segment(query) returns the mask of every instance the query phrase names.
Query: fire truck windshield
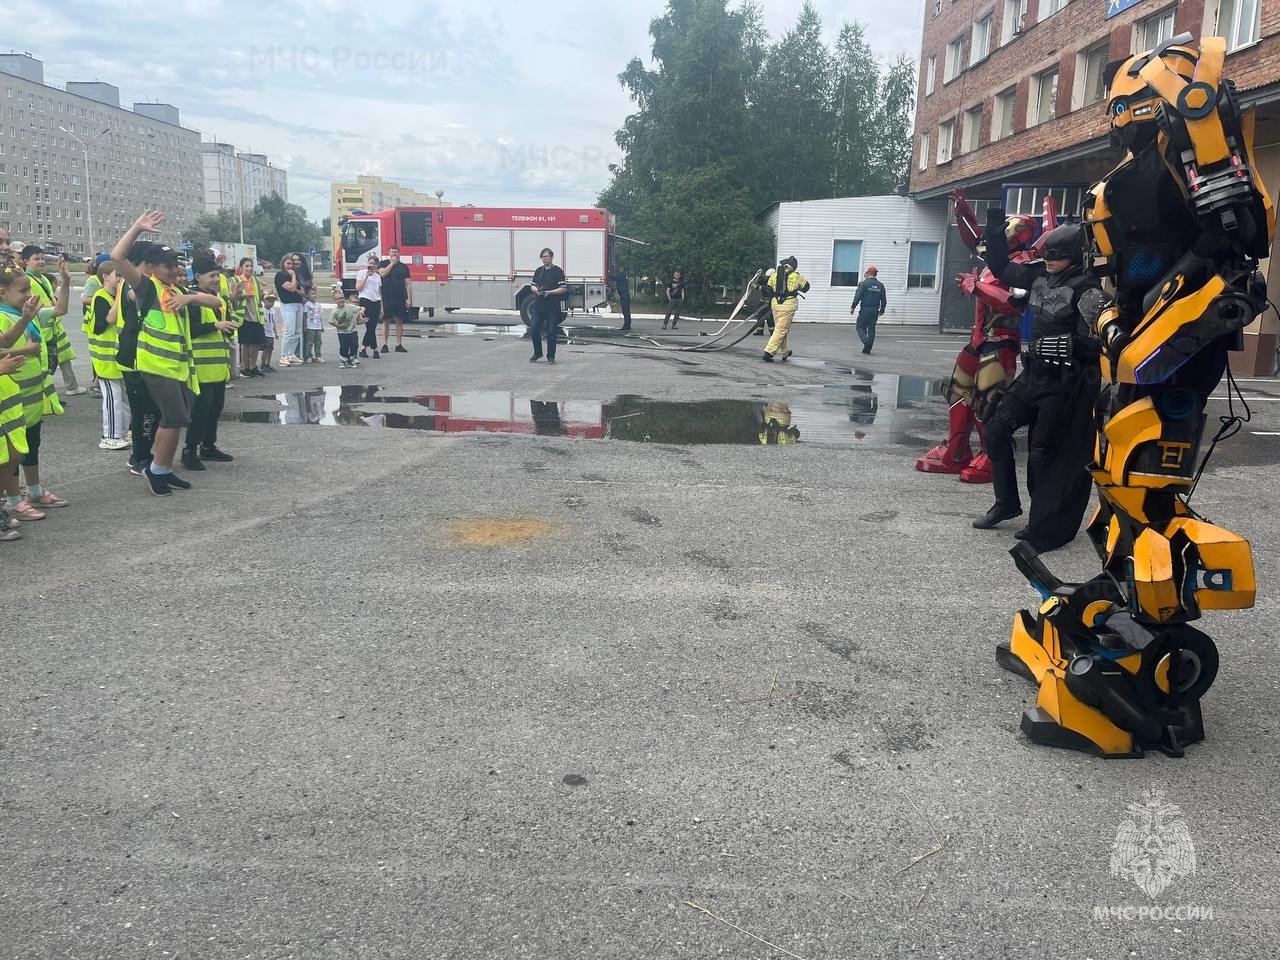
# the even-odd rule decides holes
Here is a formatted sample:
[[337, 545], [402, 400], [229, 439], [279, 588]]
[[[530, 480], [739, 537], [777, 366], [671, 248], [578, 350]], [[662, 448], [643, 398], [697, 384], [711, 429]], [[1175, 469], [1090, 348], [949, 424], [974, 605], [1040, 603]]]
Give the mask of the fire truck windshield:
[[379, 239], [379, 225], [377, 221], [354, 221], [348, 220], [341, 228], [343, 255], [344, 262], [355, 263], [359, 261], [365, 253], [378, 247]]

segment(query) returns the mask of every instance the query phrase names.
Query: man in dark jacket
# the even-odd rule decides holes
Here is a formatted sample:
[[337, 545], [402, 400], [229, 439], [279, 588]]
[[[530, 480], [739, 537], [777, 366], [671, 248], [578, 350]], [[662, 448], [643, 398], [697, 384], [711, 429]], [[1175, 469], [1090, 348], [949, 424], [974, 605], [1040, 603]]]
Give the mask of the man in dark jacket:
[[887, 305], [887, 294], [883, 283], [878, 280], [878, 268], [870, 265], [865, 272], [865, 277], [857, 286], [850, 310], [851, 314], [857, 312], [856, 328], [859, 338], [863, 344], [862, 354], [870, 354], [874, 343], [876, 323], [878, 319], [884, 312]]
[[1039, 552], [1057, 549], [1075, 538], [1088, 503], [1092, 483], [1087, 469], [1095, 438], [1093, 410], [1098, 391], [1098, 345], [1092, 334], [1095, 320], [1108, 301], [1096, 280], [1085, 272], [1085, 232], [1079, 224], [1065, 224], [1050, 232], [1042, 242], [1044, 261], [1027, 264], [1010, 263], [1005, 244], [1005, 210], [992, 207], [988, 212], [986, 262], [996, 277], [1010, 286], [1029, 290], [1031, 337], [1024, 343], [1023, 369], [998, 402], [984, 429], [996, 500], [987, 514], [972, 525], [985, 530], [1022, 513], [1014, 461], [1013, 432], [1030, 425], [1027, 484], [1032, 500], [1028, 526], [1017, 534]]

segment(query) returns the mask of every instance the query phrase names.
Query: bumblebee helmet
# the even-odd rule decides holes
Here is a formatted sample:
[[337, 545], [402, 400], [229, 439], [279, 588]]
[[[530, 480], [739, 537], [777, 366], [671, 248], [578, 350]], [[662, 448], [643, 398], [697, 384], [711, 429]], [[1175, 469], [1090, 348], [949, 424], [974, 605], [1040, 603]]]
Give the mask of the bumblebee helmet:
[[1199, 55], [1190, 33], [1183, 33], [1166, 41], [1154, 50], [1138, 53], [1126, 59], [1109, 64], [1104, 74], [1104, 81], [1107, 87], [1111, 142], [1113, 146], [1126, 148], [1135, 152], [1154, 139], [1158, 129], [1155, 123], [1160, 97], [1139, 74], [1151, 60], [1158, 58], [1170, 69], [1186, 80], [1191, 82]]

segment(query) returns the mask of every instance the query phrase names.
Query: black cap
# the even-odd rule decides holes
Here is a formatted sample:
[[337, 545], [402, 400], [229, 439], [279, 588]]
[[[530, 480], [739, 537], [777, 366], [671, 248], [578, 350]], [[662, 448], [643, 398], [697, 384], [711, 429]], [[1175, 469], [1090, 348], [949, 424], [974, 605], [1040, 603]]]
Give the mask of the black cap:
[[219, 268], [213, 254], [203, 253], [195, 256], [192, 261], [192, 270], [195, 275], [199, 275], [218, 271]]
[[143, 262], [155, 265], [175, 266], [178, 262], [178, 252], [169, 245], [152, 243], [143, 256]]
[[142, 240], [136, 240], [131, 246], [128, 253], [127, 258], [129, 262], [136, 266], [147, 261], [147, 255], [151, 247], [154, 245], [152, 241]]

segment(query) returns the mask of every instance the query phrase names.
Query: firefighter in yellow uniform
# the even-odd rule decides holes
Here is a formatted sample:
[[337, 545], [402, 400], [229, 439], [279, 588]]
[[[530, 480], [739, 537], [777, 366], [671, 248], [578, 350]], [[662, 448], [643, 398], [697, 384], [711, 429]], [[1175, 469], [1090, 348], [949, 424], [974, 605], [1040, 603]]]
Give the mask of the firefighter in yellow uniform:
[[763, 362], [772, 362], [777, 358], [785, 362], [793, 353], [788, 346], [788, 333], [798, 306], [799, 296], [810, 289], [810, 284], [798, 271], [798, 261], [793, 255], [782, 260], [777, 269], [769, 272], [766, 279], [766, 287], [774, 321], [774, 332], [763, 352]]
[[[234, 458], [217, 448], [217, 426], [225, 401], [225, 389], [231, 378], [229, 340], [239, 326], [230, 317], [230, 305], [224, 297], [220, 297], [221, 304], [216, 310], [207, 306], [193, 305], [187, 310], [196, 376], [201, 388], [193, 406], [181, 461], [188, 470], [205, 471], [204, 461], [228, 462]], [[221, 273], [212, 257], [197, 255], [192, 264], [199, 292], [212, 294], [222, 290], [236, 291], [235, 281], [228, 289], [227, 277]]]

